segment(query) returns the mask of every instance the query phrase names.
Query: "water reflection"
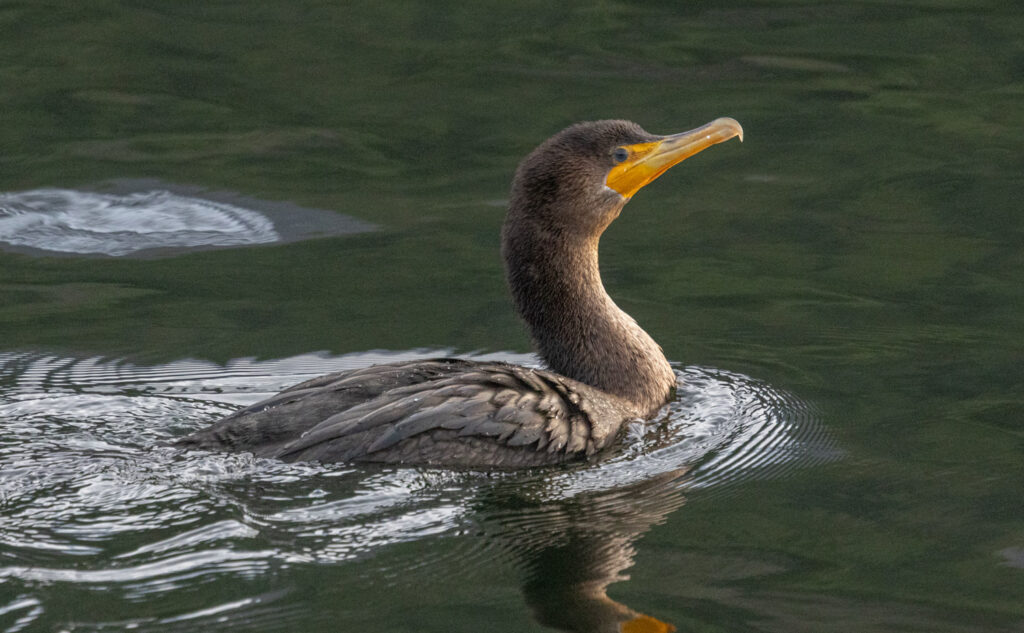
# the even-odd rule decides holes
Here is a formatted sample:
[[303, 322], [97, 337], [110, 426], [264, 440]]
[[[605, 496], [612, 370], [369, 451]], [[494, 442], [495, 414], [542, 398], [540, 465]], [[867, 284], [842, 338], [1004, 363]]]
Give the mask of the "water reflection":
[[[355, 580], [369, 575], [387, 586], [457, 574], [460, 578], [491, 569], [495, 547], [521, 568], [521, 593], [538, 623], [564, 631], [671, 631], [673, 626], [608, 597], [608, 586], [627, 577], [638, 538], [684, 503], [684, 494], [711, 494], [747, 477], [777, 476], [794, 467], [834, 457], [834, 449], [809, 408], [801, 400], [743, 375], [698, 367], [679, 368], [678, 396], [655, 420], [630, 427], [619, 451], [604, 462], [528, 472], [482, 473], [278, 462], [246, 455], [179, 451], [167, 444], [232, 409], [315, 375], [375, 363], [442, 355], [436, 349], [395, 354], [376, 352], [338, 357], [318, 353], [273, 361], [235, 360], [226, 367], [190, 359], [151, 368], [115, 360], [64, 358], [31, 353], [0, 353], [0, 543], [5, 553], [0, 579], [18, 598], [0, 610], [38, 624], [73, 601], [81, 622], [106, 619], [105, 611], [88, 607], [98, 594], [119, 604], [119, 625], [166, 627], [176, 622], [292, 623], [306, 618], [304, 592], [279, 590], [330, 577], [350, 595]], [[481, 531], [455, 558], [433, 540]], [[537, 361], [529, 355], [500, 354], [488, 357], [527, 364]], [[402, 545], [420, 544], [415, 561], [397, 552]], [[216, 598], [202, 587], [225, 588]]]
[[606, 590], [613, 583], [628, 580], [624, 572], [634, 565], [635, 542], [646, 532], [683, 504], [687, 468], [659, 474], [642, 482], [605, 491], [587, 493], [568, 499], [539, 503], [529, 500], [529, 492], [513, 486], [501, 486], [489, 492], [477, 505], [477, 510], [488, 517], [484, 520], [487, 536], [499, 542], [514, 555], [525, 573], [522, 588], [525, 600], [538, 623], [557, 630], [584, 633], [665, 633], [676, 630], [674, 625], [638, 611], [609, 597]]
[[0, 248], [39, 255], [57, 253], [81, 255], [134, 256], [169, 256], [195, 250], [256, 245], [370, 231], [374, 225], [332, 211], [304, 208], [291, 203], [267, 201], [223, 191], [209, 191], [200, 187], [177, 185], [149, 179], [119, 179], [98, 185], [99, 191], [48, 188], [14, 192], [0, 192]]

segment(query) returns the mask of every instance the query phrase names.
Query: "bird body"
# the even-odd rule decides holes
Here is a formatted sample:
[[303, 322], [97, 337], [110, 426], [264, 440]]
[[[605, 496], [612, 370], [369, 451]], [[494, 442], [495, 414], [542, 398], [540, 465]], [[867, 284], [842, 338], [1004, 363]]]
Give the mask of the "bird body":
[[464, 467], [510, 468], [556, 464], [581, 457], [592, 457], [610, 446], [623, 420], [636, 415], [627, 402], [605, 397], [592, 387], [546, 370], [528, 368], [501, 362], [477, 362], [459, 359], [437, 359], [380, 365], [328, 375], [293, 386], [271, 398], [241, 410], [186, 440], [193, 447], [243, 447], [261, 456], [292, 460], [399, 463]]
[[671, 398], [676, 376], [657, 343], [609, 297], [599, 276], [598, 239], [635, 192], [675, 164], [711, 145], [743, 134], [733, 119], [719, 119], [695, 130], [673, 136], [656, 136], [627, 121], [602, 121], [573, 125], [542, 144], [521, 162], [514, 178], [508, 212], [502, 231], [502, 252], [513, 302], [549, 369], [532, 369], [505, 363], [444, 359], [386, 364], [324, 376], [297, 385], [239, 411], [178, 442], [188, 448], [244, 451], [290, 461], [369, 462], [473, 468], [523, 468], [597, 457], [611, 447], [627, 421], [652, 417]]

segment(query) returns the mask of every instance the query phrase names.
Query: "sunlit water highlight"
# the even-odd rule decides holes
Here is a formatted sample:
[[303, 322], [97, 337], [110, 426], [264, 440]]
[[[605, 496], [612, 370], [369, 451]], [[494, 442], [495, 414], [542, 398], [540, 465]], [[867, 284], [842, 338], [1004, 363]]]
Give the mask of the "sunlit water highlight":
[[[778, 476], [791, 468], [835, 457], [836, 451], [809, 406], [792, 396], [740, 374], [699, 367], [681, 368], [678, 396], [656, 420], [630, 428], [620, 450], [605, 462], [521, 473], [480, 473], [277, 462], [246, 455], [179, 451], [166, 444], [245, 404], [315, 375], [382, 362], [444, 356], [444, 349], [400, 353], [372, 352], [342, 356], [313, 354], [272, 361], [240, 359], [223, 366], [189, 359], [150, 368], [116, 360], [62, 358], [31, 353], [0, 353], [0, 541], [6, 554], [0, 565], [0, 580], [9, 598], [0, 599], [0, 623], [15, 631], [43, 615], [48, 605], [41, 589], [66, 585], [140, 602], [228, 577], [243, 578], [278, 573], [289, 567], [367, 559], [386, 546], [468, 531], [487, 534], [459, 554], [467, 574], [494, 549], [528, 551], [581, 516], [575, 509], [567, 518], [564, 500], [586, 499], [582, 515], [621, 516], [618, 532], [641, 533], [683, 502], [683, 495], [709, 494], [748, 477]], [[152, 625], [223, 617], [244, 605], [247, 613], [270, 598], [252, 597], [145, 623]], [[533, 355], [498, 354], [473, 357], [537, 364]], [[507, 507], [490, 499], [510, 495], [530, 501]], [[637, 510], [636, 489], [651, 497], [651, 502]], [[380, 567], [380, 577], [410, 572]], [[428, 557], [418, 565], [437, 563]]]
[[157, 190], [120, 195], [63, 189], [40, 189], [0, 194], [0, 241], [15, 246], [67, 253], [119, 256], [152, 249], [236, 246], [274, 242], [280, 239], [270, 219], [255, 211], [228, 204]]

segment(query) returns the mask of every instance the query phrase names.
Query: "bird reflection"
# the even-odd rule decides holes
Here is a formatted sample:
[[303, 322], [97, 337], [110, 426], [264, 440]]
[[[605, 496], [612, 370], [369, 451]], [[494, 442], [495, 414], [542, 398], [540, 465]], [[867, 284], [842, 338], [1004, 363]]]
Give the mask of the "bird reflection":
[[678, 469], [640, 483], [602, 491], [582, 493], [567, 499], [547, 500], [550, 491], [534, 488], [506, 489], [499, 487], [489, 491], [478, 506], [486, 535], [511, 552], [524, 570], [522, 591], [536, 621], [544, 626], [563, 631], [585, 633], [666, 633], [677, 630], [674, 625], [635, 610], [609, 597], [606, 589], [613, 583], [628, 580], [624, 572], [634, 564], [635, 542], [654, 525], [659, 524], [685, 501], [681, 489], [686, 470]]

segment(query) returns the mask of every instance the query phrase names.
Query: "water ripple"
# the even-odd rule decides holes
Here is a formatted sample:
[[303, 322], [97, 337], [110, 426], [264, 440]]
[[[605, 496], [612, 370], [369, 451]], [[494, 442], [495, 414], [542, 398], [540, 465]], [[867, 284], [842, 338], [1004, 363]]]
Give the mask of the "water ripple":
[[24, 630], [38, 618], [43, 612], [43, 608], [39, 600], [28, 596], [17, 596], [12, 601], [5, 605], [0, 605], [0, 618], [7, 616], [15, 616], [13, 622], [3, 630], [6, 633], [14, 633]]
[[279, 237], [272, 222], [260, 213], [229, 204], [180, 195], [161, 190], [118, 195], [63, 189], [39, 189], [29, 191], [0, 193], [0, 241], [16, 246], [70, 253], [122, 256], [148, 249], [247, 245], [279, 241]]
[[[752, 477], [781, 477], [792, 469], [835, 457], [836, 451], [811, 407], [796, 397], [740, 374], [699, 367], [680, 367], [677, 397], [653, 420], [631, 427], [618, 452], [601, 463], [514, 473], [480, 473], [408, 468], [358, 468], [342, 464], [284, 463], [243, 454], [184, 452], [168, 446], [169, 441], [210, 423], [239, 404], [251, 403], [284, 387], [324, 373], [376, 363], [447, 355], [445, 350], [420, 350], [397, 354], [378, 351], [339, 357], [316, 353], [273, 361], [239, 359], [224, 366], [190, 359], [153, 367], [100, 358], [74, 359], [31, 353], [0, 353], [0, 546], [0, 579], [22, 597], [0, 608], [30, 623], [47, 604], [40, 591], [49, 586], [64, 586], [88, 593], [101, 590], [137, 603], [189, 591], [222, 577], [253, 578], [284, 573], [289, 567], [374, 561], [373, 575], [381, 582], [401, 582], [433, 573], [438, 565], [472, 577], [501, 557], [535, 569], [541, 553], [568, 534], [610, 561], [609, 570], [629, 565], [632, 538], [662, 520], [688, 496], [713, 494]], [[243, 609], [248, 617], [280, 617], [266, 598], [236, 596], [213, 606], [197, 593], [188, 610], [168, 620], [134, 619], [133, 625], [165, 626], [217, 621]], [[376, 557], [382, 548], [456, 535], [482, 535], [458, 547], [420, 547], [414, 557]], [[474, 357], [537, 364], [535, 356], [498, 354]]]

